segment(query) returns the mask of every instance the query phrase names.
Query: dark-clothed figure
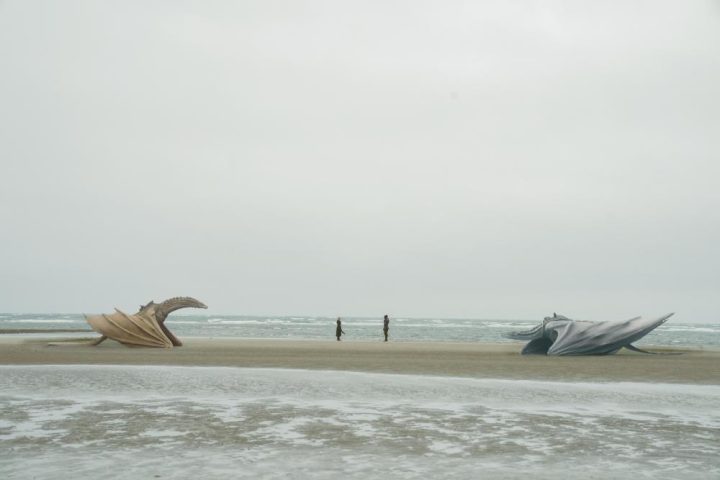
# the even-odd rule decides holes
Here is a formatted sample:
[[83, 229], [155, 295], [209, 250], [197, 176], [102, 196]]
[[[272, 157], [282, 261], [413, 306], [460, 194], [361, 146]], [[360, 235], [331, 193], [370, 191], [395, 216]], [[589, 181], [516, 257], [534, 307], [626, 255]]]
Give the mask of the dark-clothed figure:
[[387, 342], [388, 340], [389, 323], [389, 319], [388, 315], [385, 315], [384, 318], [383, 331], [385, 339], [384, 341]]
[[337, 320], [336, 333], [337, 341], [341, 341], [341, 335], [345, 334], [345, 333], [342, 329], [341, 324], [341, 320], [339, 316]]

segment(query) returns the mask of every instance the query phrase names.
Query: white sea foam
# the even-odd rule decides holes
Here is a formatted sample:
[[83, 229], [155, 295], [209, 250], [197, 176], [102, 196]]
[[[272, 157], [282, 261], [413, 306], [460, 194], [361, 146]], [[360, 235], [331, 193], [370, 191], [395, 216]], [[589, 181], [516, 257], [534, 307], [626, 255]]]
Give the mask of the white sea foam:
[[676, 332], [690, 332], [713, 333], [720, 333], [720, 329], [715, 328], [703, 327], [691, 327], [683, 326], [685, 327], [675, 326], [665, 327], [659, 331]]

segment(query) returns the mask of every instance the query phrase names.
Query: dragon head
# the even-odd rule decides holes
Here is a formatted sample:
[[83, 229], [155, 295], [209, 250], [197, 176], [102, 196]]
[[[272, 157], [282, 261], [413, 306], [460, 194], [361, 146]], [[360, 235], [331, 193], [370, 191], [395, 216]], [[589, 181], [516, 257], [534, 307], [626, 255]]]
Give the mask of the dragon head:
[[208, 309], [205, 304], [191, 297], [174, 297], [157, 304], [153, 300], [143, 306], [141, 305], [137, 314], [149, 317], [154, 317], [157, 321], [160, 327], [169, 338], [175, 346], [181, 346], [182, 344], [167, 328], [164, 323], [170, 313], [183, 308], [195, 308]]

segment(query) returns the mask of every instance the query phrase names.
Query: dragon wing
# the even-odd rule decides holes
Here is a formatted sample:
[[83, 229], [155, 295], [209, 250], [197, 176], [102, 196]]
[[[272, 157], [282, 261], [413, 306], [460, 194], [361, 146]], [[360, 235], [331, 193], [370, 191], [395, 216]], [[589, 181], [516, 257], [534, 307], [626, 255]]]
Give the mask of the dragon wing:
[[86, 320], [95, 331], [109, 338], [129, 346], [139, 346], [171, 348], [173, 344], [169, 337], [165, 334], [155, 318], [151, 316], [139, 315], [129, 315], [117, 309], [115, 313], [107, 315], [106, 314], [86, 316]]
[[560, 323], [550, 322], [546, 327], [546, 334], [553, 342], [547, 351], [547, 355], [601, 355], [614, 353], [623, 347], [643, 337], [666, 321], [674, 314], [671, 313], [656, 319], [647, 320], [637, 317], [625, 321], [587, 322], [564, 322]]

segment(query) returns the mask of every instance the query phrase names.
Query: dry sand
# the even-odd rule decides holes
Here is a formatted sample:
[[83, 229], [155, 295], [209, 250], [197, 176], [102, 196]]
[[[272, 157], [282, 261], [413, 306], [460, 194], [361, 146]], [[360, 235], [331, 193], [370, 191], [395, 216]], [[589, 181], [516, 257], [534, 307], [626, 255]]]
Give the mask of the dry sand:
[[636, 381], [705, 384], [720, 384], [720, 350], [683, 350], [683, 355], [647, 355], [623, 351], [613, 356], [575, 357], [520, 356], [521, 343], [501, 344], [421, 342], [406, 343], [313, 341], [309, 340], [204, 339], [198, 338], [184, 339], [185, 346], [171, 349], [128, 348], [110, 340], [96, 347], [61, 342], [55, 346], [48, 346], [48, 341], [59, 341], [2, 334], [0, 338], [0, 364], [114, 364], [261, 367], [338, 370], [517, 379], [534, 379], [568, 381]]

